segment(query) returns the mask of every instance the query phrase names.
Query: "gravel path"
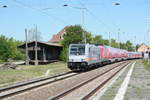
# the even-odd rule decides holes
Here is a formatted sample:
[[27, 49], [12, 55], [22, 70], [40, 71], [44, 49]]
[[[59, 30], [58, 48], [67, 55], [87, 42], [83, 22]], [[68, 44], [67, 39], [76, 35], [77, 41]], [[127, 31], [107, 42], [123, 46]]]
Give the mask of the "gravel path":
[[95, 76], [99, 73], [101, 73], [108, 69], [113, 67], [119, 64], [119, 63], [123, 63], [121, 62], [113, 64], [110, 65], [107, 65], [98, 69], [87, 72], [85, 72], [79, 75], [63, 80], [57, 82], [44, 86], [43, 86], [39, 88], [28, 91], [24, 93], [22, 93], [18, 95], [7, 98], [6, 100], [46, 100], [50, 97], [54, 96], [66, 90], [67, 90], [73, 86], [74, 86], [82, 82], [87, 80], [87, 76], [89, 78], [91, 78]]
[[128, 87], [128, 89], [126, 93], [125, 98], [127, 100], [150, 100], [150, 71], [149, 73], [146, 69], [145, 71], [143, 64], [142, 65], [141, 61], [138, 61], [135, 66], [133, 73], [131, 77], [130, 83]]

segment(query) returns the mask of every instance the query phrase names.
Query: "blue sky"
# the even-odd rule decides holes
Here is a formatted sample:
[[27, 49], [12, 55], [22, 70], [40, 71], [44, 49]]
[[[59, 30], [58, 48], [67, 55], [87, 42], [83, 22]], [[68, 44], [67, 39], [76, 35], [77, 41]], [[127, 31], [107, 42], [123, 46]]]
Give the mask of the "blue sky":
[[[106, 33], [110, 32], [111, 33], [111, 37], [117, 39], [118, 28], [119, 30], [120, 28], [120, 39], [123, 43], [127, 40], [131, 40], [134, 44], [137, 43], [148, 43], [150, 39], [150, 32], [147, 30], [150, 30], [150, 20], [145, 20], [145, 18], [149, 18], [150, 16], [149, 10], [150, 8], [150, 0], [0, 0], [0, 34], [4, 35], [8, 37], [12, 37], [18, 40], [24, 40], [24, 30], [25, 28], [30, 29], [37, 25], [39, 31], [42, 33], [43, 41], [47, 41], [51, 38], [53, 34], [55, 34], [61, 30], [64, 27], [68, 25], [74, 25], [78, 24], [82, 25], [82, 14], [81, 10], [72, 8], [72, 6], [77, 7], [83, 7], [88, 9], [86, 10], [84, 15], [85, 17], [85, 23], [84, 28], [90, 32], [94, 35], [102, 35], [103, 37], [108, 39], [108, 34]], [[118, 6], [112, 4], [119, 1], [120, 5]], [[64, 3], [70, 5], [70, 7], [63, 7]], [[2, 5], [8, 5], [8, 7], [6, 8], [2, 8]], [[50, 8], [52, 9], [43, 10], [46, 8]], [[136, 36], [136, 42], [134, 38], [134, 37]]]

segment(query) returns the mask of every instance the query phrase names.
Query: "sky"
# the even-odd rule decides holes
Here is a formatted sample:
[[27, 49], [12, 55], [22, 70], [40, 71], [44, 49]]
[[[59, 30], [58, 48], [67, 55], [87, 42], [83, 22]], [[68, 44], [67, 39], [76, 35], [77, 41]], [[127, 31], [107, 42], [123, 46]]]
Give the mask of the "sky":
[[[124, 42], [128, 40], [135, 44], [139, 44], [143, 43], [150, 44], [150, 11], [149, 13], [150, 7], [150, 0], [0, 0], [0, 35], [4, 35], [7, 37], [12, 37], [17, 40], [25, 40], [25, 33], [24, 31], [26, 27], [29, 30], [37, 26], [39, 32], [40, 30], [42, 37], [42, 41], [47, 41], [51, 39], [53, 35], [58, 33], [61, 29], [68, 25], [79, 25], [83, 26], [83, 28], [90, 32], [95, 36], [96, 35], [101, 35], [106, 39], [110, 38], [108, 33], [110, 32], [110, 37], [116, 39], [118, 42], [118, 31], [120, 35], [120, 37], [119, 41]], [[83, 21], [82, 16], [82, 10], [84, 9], [77, 9], [77, 7], [80, 8], [87, 8], [85, 9], [84, 10], [84, 24], [81, 22]], [[7, 5], [8, 7], [3, 9], [2, 5]], [[120, 5], [114, 5], [114, 3], [120, 3]], [[66, 4], [70, 6], [66, 7], [62, 6]]]

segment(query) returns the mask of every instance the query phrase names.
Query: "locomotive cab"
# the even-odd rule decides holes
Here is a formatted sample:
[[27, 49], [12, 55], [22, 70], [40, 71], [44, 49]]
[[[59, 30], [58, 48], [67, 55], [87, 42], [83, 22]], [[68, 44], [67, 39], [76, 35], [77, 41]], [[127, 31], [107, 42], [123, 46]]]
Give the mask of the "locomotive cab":
[[68, 67], [72, 70], [79, 70], [86, 66], [87, 64], [86, 59], [85, 61], [86, 57], [86, 49], [88, 45], [86, 44], [72, 44], [69, 46], [68, 61]]

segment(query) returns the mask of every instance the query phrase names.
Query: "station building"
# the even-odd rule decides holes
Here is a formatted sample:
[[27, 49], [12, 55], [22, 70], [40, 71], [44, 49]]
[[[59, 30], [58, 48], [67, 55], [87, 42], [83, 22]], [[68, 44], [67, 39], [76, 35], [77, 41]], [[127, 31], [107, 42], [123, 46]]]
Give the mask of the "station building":
[[150, 58], [150, 45], [148, 45], [142, 44], [138, 49], [137, 51], [142, 53], [142, 54], [145, 59]]
[[[37, 55], [38, 63], [44, 64], [45, 63], [54, 62], [59, 60], [59, 56], [63, 47], [62, 45], [53, 43], [43, 42], [39, 42], [38, 40], [37, 45]], [[29, 63], [34, 64], [35, 62], [35, 43], [37, 42], [33, 41], [31, 42], [29, 42], [28, 45], [28, 57]], [[26, 44], [23, 44], [18, 47], [21, 48], [25, 50], [26, 48]]]
[[[59, 60], [59, 57], [63, 47], [60, 43], [63, 39], [63, 35], [66, 33], [66, 29], [70, 26], [65, 26], [67, 27], [64, 27], [61, 31], [54, 35], [53, 36], [48, 42], [43, 42], [37, 41], [37, 54], [38, 63], [42, 63], [40, 64], [47, 63], [57, 61]], [[28, 57], [29, 63], [34, 64], [35, 62], [35, 44], [36, 42], [34, 41], [26, 43], [28, 44]], [[23, 49], [25, 52], [26, 48], [26, 44], [25, 43], [17, 47]]]

